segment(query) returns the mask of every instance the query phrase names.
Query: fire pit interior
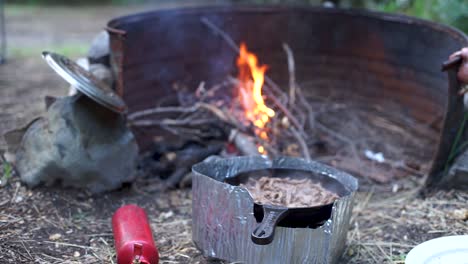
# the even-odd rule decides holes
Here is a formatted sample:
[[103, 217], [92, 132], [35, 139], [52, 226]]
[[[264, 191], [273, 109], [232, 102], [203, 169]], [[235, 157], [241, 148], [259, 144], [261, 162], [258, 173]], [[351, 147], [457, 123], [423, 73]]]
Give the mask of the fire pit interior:
[[[149, 150], [155, 142], [159, 145], [180, 143], [172, 151], [183, 151], [188, 142], [195, 141], [200, 148], [227, 141], [234, 127], [244, 133], [253, 137], [259, 152], [265, 151], [271, 156], [290, 155], [315, 159], [380, 183], [385, 183], [409, 175], [423, 175], [429, 171], [441, 131], [448, 98], [446, 77], [439, 70], [440, 63], [463, 42], [462, 35], [427, 22], [402, 17], [347, 10], [291, 7], [214, 7], [151, 12], [115, 19], [108, 24], [111, 35], [112, 59], [115, 73], [118, 77], [117, 88], [129, 106], [130, 120], [142, 150]], [[242, 109], [233, 111], [245, 84], [240, 77], [243, 71], [239, 63], [239, 46], [244, 42], [249, 52], [256, 56], [258, 69], [265, 73], [262, 94], [265, 104], [268, 123], [259, 131], [259, 126], [245, 126], [243, 131], [231, 123], [226, 113], [243, 113]], [[194, 108], [204, 108], [205, 115], [195, 112]], [[201, 155], [198, 161], [209, 155]], [[194, 126], [197, 134], [193, 137]], [[179, 126], [184, 122], [190, 125]]]

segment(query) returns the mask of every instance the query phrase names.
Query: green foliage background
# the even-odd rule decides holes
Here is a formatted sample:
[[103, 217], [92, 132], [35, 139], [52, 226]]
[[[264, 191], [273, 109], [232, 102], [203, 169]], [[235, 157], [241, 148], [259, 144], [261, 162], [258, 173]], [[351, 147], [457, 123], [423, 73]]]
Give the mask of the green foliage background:
[[362, 7], [365, 7], [385, 12], [396, 13], [402, 13], [408, 15], [439, 22], [445, 24], [451, 25], [458, 28], [468, 34], [468, 0], [390, 0], [382, 0], [380, 1], [360, 1], [363, 2], [368, 2]]
[[[445, 24], [451, 25], [458, 28], [468, 34], [468, 0], [341, 0], [339, 4], [343, 7], [364, 8], [385, 12], [396, 13], [400, 13], [421, 18], [439, 22]], [[69, 0], [65, 1], [61, 0], [8, 0], [9, 3], [32, 5], [44, 5], [42, 4], [53, 5], [57, 4], [64, 5], [77, 5], [116, 4], [120, 5], [146, 3], [168, 2], [170, 0]], [[294, 4], [301, 5], [308, 4], [315, 5], [320, 4], [321, 0], [219, 0], [209, 2], [222, 3], [239, 3], [270, 4]], [[172, 0], [169, 2], [188, 2], [183, 0]]]

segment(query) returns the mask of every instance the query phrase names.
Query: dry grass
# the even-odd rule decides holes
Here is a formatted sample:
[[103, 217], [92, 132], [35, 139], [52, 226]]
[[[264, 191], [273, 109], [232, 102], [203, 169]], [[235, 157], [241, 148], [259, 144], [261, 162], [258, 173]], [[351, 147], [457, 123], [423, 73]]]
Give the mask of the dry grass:
[[0, 263], [115, 263], [115, 254], [111, 223], [112, 214], [121, 205], [131, 203], [138, 204], [146, 209], [156, 242], [160, 251], [160, 256], [162, 263], [194, 263], [194, 259], [203, 260], [191, 241], [191, 199], [189, 190], [180, 190], [164, 193], [149, 193], [145, 190], [152, 188], [151, 184], [143, 183], [137, 183], [134, 187], [116, 192], [98, 196], [91, 196], [75, 190], [60, 190], [56, 188], [42, 188], [30, 190], [24, 186], [16, 178], [0, 190]]
[[418, 189], [412, 189], [393, 194], [387, 193], [382, 195], [376, 192], [362, 192], [358, 194], [357, 201], [353, 212], [351, 228], [348, 235], [348, 247], [345, 253], [345, 259], [351, 263], [404, 263], [405, 255], [416, 245], [430, 239], [443, 236], [468, 234], [467, 214], [468, 206], [468, 191], [440, 191], [424, 199], [419, 197]]
[[[111, 215], [122, 204], [135, 203], [145, 208], [149, 217], [155, 240], [160, 252], [161, 263], [209, 263], [194, 246], [191, 240], [191, 197], [189, 189], [160, 193], [149, 192], [160, 182], [139, 180], [133, 187], [99, 196], [91, 196], [75, 190], [61, 190], [57, 188], [40, 188], [31, 190], [20, 184], [16, 176], [6, 186], [0, 189], [0, 258], [2, 263], [115, 263], [115, 253], [111, 225]], [[401, 190], [393, 194], [389, 186], [379, 186], [368, 192], [358, 192], [348, 236], [348, 243], [342, 263], [403, 263], [404, 257], [414, 245], [436, 237], [468, 233], [467, 219], [463, 219], [461, 212], [468, 209], [468, 191], [440, 191], [425, 199], [419, 198], [414, 186], [407, 182], [399, 182]]]

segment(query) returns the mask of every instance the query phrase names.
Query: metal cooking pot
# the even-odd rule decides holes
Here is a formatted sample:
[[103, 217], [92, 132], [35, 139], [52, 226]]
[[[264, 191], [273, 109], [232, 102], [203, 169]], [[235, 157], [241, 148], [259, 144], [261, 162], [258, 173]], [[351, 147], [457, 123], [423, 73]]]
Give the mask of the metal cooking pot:
[[[240, 261], [246, 263], [337, 263], [344, 249], [352, 208], [354, 193], [358, 187], [358, 183], [356, 179], [347, 173], [314, 161], [307, 161], [303, 159], [290, 157], [275, 158], [271, 160], [261, 156], [244, 156], [226, 159], [216, 159], [200, 163], [193, 166], [192, 189], [192, 234], [194, 243], [205, 257], [220, 259], [232, 262]], [[269, 239], [267, 235], [262, 235], [260, 241], [264, 246], [252, 241], [252, 232], [260, 226], [265, 214], [264, 206], [256, 204], [246, 188], [239, 186], [247, 177], [260, 175], [266, 172], [273, 176], [307, 175], [322, 183], [323, 187], [336, 193], [340, 196], [332, 205], [324, 205], [318, 210], [314, 208], [288, 208], [289, 214], [277, 222], [271, 230], [275, 232], [273, 240], [268, 244]], [[306, 211], [305, 215], [299, 214]]]

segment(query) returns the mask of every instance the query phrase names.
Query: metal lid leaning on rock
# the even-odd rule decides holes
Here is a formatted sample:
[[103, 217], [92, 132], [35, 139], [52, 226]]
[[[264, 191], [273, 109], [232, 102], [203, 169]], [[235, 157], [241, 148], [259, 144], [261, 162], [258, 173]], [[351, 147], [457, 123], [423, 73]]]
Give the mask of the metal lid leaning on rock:
[[74, 62], [66, 57], [56, 53], [44, 51], [42, 54], [43, 57], [52, 69], [69, 83], [75, 87], [81, 92], [99, 104], [117, 113], [125, 113], [127, 110], [127, 106], [120, 96], [119, 96], [112, 90], [110, 86], [94, 77], [91, 73], [84, 69]]

